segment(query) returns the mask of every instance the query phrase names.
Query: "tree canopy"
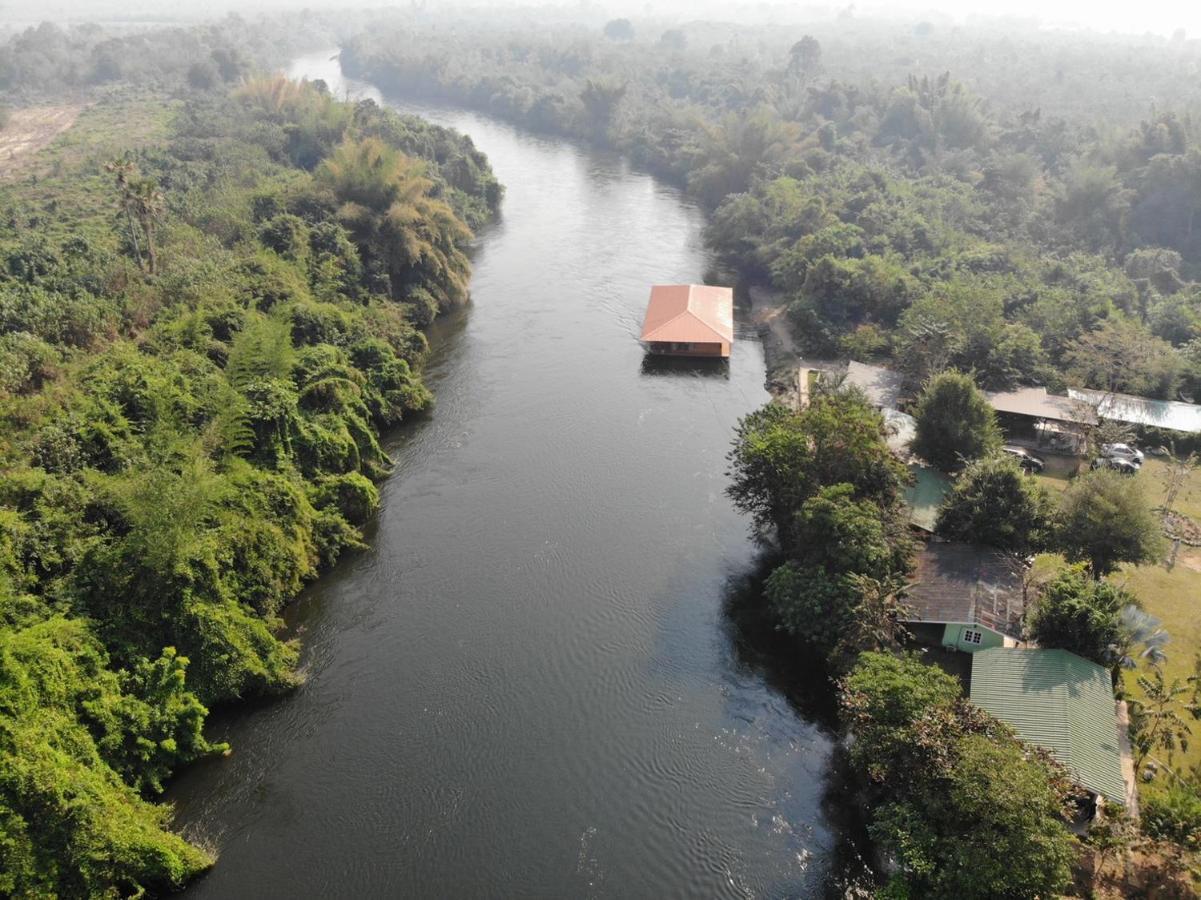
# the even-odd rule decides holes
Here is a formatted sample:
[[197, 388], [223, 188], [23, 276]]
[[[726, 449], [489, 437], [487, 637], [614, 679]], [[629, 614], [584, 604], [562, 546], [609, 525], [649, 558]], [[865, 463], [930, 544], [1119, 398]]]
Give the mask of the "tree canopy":
[[994, 411], [971, 377], [963, 373], [948, 371], [937, 374], [928, 382], [918, 399], [914, 414], [916, 422], [912, 451], [944, 471], [956, 471], [970, 461], [987, 455], [999, 448], [1001, 438]]
[[1012, 457], [998, 454], [970, 462], [959, 475], [939, 510], [936, 525], [936, 533], [954, 540], [985, 545], [1023, 555], [1046, 549], [1053, 541], [1056, 506], [1047, 489], [1025, 475]]
[[1164, 546], [1160, 524], [1149, 505], [1138, 481], [1109, 470], [1101, 469], [1080, 475], [1066, 489], [1060, 501], [1058, 544], [1070, 560], [1086, 562], [1095, 577], [1105, 576], [1122, 563], [1142, 563], [1157, 559]]

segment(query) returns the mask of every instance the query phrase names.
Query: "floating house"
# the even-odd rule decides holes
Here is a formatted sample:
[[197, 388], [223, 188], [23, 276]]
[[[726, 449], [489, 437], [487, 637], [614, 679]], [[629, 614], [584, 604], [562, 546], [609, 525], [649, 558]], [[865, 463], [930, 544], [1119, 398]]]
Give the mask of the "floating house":
[[1134, 771], [1129, 759], [1129, 749], [1118, 730], [1119, 709], [1115, 701], [1110, 674], [1103, 667], [1063, 649], [1021, 648], [983, 650], [972, 657], [970, 701], [1012, 727], [1024, 742], [1045, 749], [1070, 772], [1073, 780], [1091, 795], [1134, 809]]
[[1015, 646], [1020, 641], [1024, 602], [1022, 575], [1019, 563], [997, 551], [964, 543], [931, 541], [918, 554], [913, 582], [906, 598], [911, 611], [907, 621], [918, 639], [950, 649], [972, 653], [991, 648]]
[[733, 340], [733, 292], [731, 288], [690, 284], [677, 285], [657, 285], [652, 288], [640, 339], [651, 353], [682, 356], [728, 358]]

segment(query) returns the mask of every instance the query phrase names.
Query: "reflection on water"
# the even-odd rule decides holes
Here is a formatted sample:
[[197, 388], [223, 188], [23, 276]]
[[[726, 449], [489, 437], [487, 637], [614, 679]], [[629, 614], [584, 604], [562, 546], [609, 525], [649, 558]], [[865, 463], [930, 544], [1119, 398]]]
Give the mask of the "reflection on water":
[[673, 356], [646, 352], [642, 358], [641, 373], [648, 376], [678, 376], [716, 378], [726, 380], [730, 379], [730, 363], [728, 358], [708, 358]]
[[[474, 256], [473, 304], [433, 328], [427, 378], [438, 400], [435, 412], [388, 438], [397, 471], [381, 485], [382, 508], [367, 550], [349, 557], [288, 612], [303, 641], [304, 686], [281, 702], [231, 711], [214, 722], [213, 737], [233, 744], [233, 756], [187, 771], [170, 790], [181, 828], [210, 837], [221, 862], [189, 891], [196, 897], [413, 896], [818, 897], [842, 866], [838, 789], [828, 777], [831, 746], [829, 683], [751, 614], [742, 590], [755, 579], [761, 555], [726, 495], [726, 454], [737, 420], [765, 402], [763, 352], [752, 330], [741, 334], [728, 362], [647, 358], [636, 339], [650, 284], [699, 281], [706, 267], [701, 213], [677, 193], [611, 157], [531, 135], [462, 111], [423, 107], [418, 111], [472, 134], [506, 186], [505, 216], [483, 232]], [[349, 89], [327, 53], [297, 62], [298, 71], [324, 78], [338, 95]]]

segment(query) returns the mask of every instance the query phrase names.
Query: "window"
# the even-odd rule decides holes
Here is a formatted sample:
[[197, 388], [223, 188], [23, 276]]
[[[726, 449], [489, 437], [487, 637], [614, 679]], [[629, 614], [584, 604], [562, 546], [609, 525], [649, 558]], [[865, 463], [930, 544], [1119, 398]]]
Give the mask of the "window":
[[979, 645], [982, 639], [982, 634], [980, 631], [969, 629], [964, 629], [963, 636], [963, 641], [970, 644]]

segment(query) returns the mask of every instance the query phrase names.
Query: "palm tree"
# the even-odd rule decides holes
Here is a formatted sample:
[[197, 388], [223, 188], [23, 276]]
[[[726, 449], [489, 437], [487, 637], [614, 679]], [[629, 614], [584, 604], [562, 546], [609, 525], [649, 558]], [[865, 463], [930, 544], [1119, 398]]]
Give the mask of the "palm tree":
[[115, 159], [105, 164], [105, 170], [115, 175], [115, 179], [119, 194], [118, 204], [121, 211], [125, 214], [128, 232], [129, 236], [139, 268], [143, 268], [143, 259], [136, 226], [134, 213], [135, 205], [131, 184], [136, 172], [136, 168], [131, 160], [127, 156], [119, 159]]
[[1180, 699], [1191, 690], [1177, 678], [1168, 684], [1161, 669], [1154, 666], [1151, 677], [1139, 676], [1138, 683], [1144, 694], [1144, 699], [1132, 701], [1134, 717], [1134, 736], [1137, 753], [1136, 769], [1141, 768], [1143, 762], [1153, 750], [1160, 749], [1167, 751], [1170, 760], [1176, 749], [1187, 751], [1191, 728], [1181, 715], [1181, 709], [1189, 706]]
[[[157, 272], [157, 247], [155, 241], [156, 226], [165, 211], [165, 199], [155, 180], [151, 178], [139, 177], [136, 166], [127, 156], [105, 163], [105, 171], [114, 174], [119, 193], [118, 204], [125, 217], [131, 245], [140, 268], [153, 275]], [[145, 255], [143, 251], [143, 240], [145, 245]]]
[[1170, 641], [1170, 635], [1162, 626], [1161, 620], [1130, 603], [1119, 612], [1117, 640], [1106, 648], [1107, 661], [1115, 668], [1134, 669], [1141, 659], [1154, 666], [1161, 665], [1167, 658], [1165, 647]]
[[165, 199], [155, 180], [151, 178], [142, 178], [131, 184], [134, 214], [145, 236], [147, 261], [146, 270], [151, 276], [158, 273], [158, 255], [155, 237], [157, 225], [165, 212]]

